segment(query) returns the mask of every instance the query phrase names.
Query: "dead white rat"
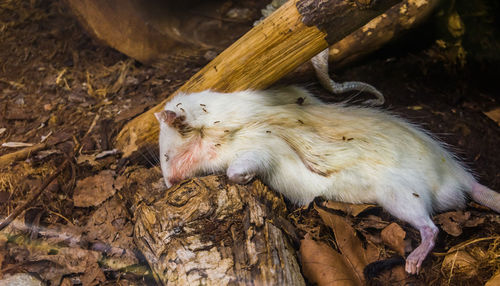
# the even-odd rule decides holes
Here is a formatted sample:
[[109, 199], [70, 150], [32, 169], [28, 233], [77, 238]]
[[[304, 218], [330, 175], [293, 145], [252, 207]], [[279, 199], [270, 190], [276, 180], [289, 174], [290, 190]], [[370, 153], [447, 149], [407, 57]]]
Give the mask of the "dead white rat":
[[396, 217], [409, 223], [420, 231], [421, 243], [406, 259], [406, 272], [418, 273], [423, 261], [433, 247], [438, 230], [430, 217], [431, 213], [465, 206], [466, 194], [476, 201], [500, 213], [500, 194], [478, 183], [470, 173], [436, 140], [420, 128], [402, 119], [373, 108], [347, 106], [342, 104], [325, 104], [304, 90], [294, 87], [274, 91], [245, 91], [226, 94], [209, 91], [190, 94], [178, 94], [167, 103], [164, 110], [155, 114], [160, 123], [160, 157], [162, 172], [168, 187], [184, 179], [204, 173], [220, 173], [225, 171], [230, 180], [244, 184], [257, 176], [273, 189], [283, 194], [292, 202], [303, 205], [318, 197], [352, 203], [377, 203]]

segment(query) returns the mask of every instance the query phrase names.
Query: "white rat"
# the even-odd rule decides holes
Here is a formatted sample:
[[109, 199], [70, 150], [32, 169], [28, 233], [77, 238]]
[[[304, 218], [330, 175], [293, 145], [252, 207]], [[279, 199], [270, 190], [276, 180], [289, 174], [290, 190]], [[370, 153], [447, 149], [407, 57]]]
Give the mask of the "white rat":
[[467, 194], [474, 200], [500, 213], [500, 194], [478, 183], [470, 173], [436, 140], [420, 128], [402, 119], [373, 108], [346, 106], [342, 104], [325, 104], [304, 90], [296, 87], [289, 87], [284, 89], [272, 91], [244, 91], [225, 94], [209, 91], [190, 94], [178, 94], [167, 103], [164, 110], [155, 114], [160, 123], [160, 159], [163, 176], [168, 187], [184, 179], [204, 173], [220, 173], [225, 171], [231, 181], [244, 184], [256, 176], [295, 203], [303, 205], [318, 197], [352, 203], [377, 203], [394, 216], [409, 223], [420, 231], [421, 243], [406, 259], [406, 272], [418, 273], [423, 261], [434, 246], [438, 230], [430, 217], [431, 212], [464, 207]]

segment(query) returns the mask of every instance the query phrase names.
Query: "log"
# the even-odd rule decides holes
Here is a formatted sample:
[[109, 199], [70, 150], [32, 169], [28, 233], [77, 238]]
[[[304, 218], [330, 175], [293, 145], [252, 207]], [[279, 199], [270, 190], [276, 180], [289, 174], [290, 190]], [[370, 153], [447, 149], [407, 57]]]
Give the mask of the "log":
[[285, 221], [287, 213], [283, 198], [270, 191], [258, 180], [249, 185], [228, 184], [224, 176], [209, 176], [186, 181], [169, 189], [152, 202], [141, 204], [135, 212], [135, 221], [134, 240], [148, 262], [159, 285], [167, 285], [305, 285], [289, 236], [280, 227], [280, 222]]
[[340, 67], [357, 60], [366, 55], [380, 48], [397, 37], [426, 20], [429, 16], [442, 1], [440, 0], [429, 0], [413, 1], [404, 1], [393, 6], [384, 13], [376, 17], [359, 29], [337, 42], [330, 46], [329, 61], [333, 63], [335, 67]]
[[247, 31], [251, 19], [234, 20], [230, 18], [220, 19], [220, 11], [224, 11], [227, 6], [227, 2], [221, 1], [206, 1], [188, 0], [182, 1], [162, 0], [64, 0], [72, 13], [89, 33], [101, 42], [145, 64], [163, 67], [177, 67], [184, 64], [192, 58], [203, 57], [206, 51], [220, 51], [228, 46]]
[[249, 89], [262, 89], [267, 87], [332, 44], [336, 42], [365, 24], [371, 19], [382, 13], [400, 1], [394, 0], [379, 0], [372, 6], [367, 9], [360, 9], [354, 2], [346, 0], [290, 0], [228, 48], [185, 83], [179, 90], [150, 110], [126, 124], [117, 137], [116, 146], [123, 152], [125, 157], [129, 156], [142, 145], [157, 141], [158, 125], [153, 114], [161, 109], [168, 100], [178, 92], [193, 92], [211, 89], [216, 91], [227, 92]]
[[[102, 41], [107, 45], [112, 47], [144, 63], [149, 64], [155, 62], [158, 54], [162, 51], [166, 50], [171, 51], [187, 47], [187, 44], [178, 41], [171, 36], [174, 33], [168, 29], [162, 32], [156, 29], [143, 19], [140, 7], [137, 2], [133, 1], [111, 0], [102, 1], [86, 0], [66, 0], [66, 2], [79, 21], [94, 37]], [[167, 19], [172, 15], [165, 15]]]

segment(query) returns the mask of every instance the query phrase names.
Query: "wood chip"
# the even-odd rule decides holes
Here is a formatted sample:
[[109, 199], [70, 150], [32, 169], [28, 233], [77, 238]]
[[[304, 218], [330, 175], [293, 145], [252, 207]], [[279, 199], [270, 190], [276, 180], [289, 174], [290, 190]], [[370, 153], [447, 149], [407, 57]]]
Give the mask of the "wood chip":
[[15, 142], [5, 142], [7, 143], [2, 143], [1, 147], [13, 148], [26, 147], [30, 147], [34, 145], [33, 143]]

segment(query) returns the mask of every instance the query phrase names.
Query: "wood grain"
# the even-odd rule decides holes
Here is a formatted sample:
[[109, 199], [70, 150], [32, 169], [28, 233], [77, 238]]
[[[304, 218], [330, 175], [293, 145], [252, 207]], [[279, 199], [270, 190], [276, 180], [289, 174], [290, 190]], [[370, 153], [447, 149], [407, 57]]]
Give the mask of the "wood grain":
[[224, 176], [208, 176], [183, 182], [166, 191], [154, 201], [147, 204], [140, 204], [135, 213], [135, 221], [134, 240], [148, 262], [159, 285], [300, 285], [305, 285], [294, 250], [289, 241], [288, 236], [279, 226], [279, 221], [286, 219], [286, 209], [283, 198], [268, 190], [259, 180], [245, 186], [227, 183]]

